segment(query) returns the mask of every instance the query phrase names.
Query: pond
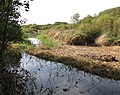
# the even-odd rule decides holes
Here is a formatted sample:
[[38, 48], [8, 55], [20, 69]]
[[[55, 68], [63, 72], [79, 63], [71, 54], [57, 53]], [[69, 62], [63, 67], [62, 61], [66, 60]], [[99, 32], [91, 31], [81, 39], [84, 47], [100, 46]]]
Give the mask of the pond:
[[98, 76], [92, 75], [83, 71], [82, 71], [70, 66], [67, 66], [61, 63], [47, 61], [38, 58], [27, 54], [26, 53], [22, 53], [22, 57], [20, 61], [20, 68], [22, 68], [28, 72], [29, 72], [31, 76], [30, 81], [29, 81], [26, 83], [29, 90], [28, 91], [29, 93], [33, 92], [35, 93], [30, 95], [120, 95], [120, 81], [110, 80], [112, 79], [103, 78]]

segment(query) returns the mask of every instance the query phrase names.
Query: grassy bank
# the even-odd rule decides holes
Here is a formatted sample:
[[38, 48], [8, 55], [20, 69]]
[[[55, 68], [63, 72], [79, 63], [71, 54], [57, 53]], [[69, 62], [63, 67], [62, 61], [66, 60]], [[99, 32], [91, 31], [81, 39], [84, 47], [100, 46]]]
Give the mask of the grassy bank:
[[23, 41], [15, 43], [12, 42], [8, 44], [8, 46], [3, 54], [3, 58], [0, 60], [2, 60], [1, 63], [2, 61], [1, 65], [5, 64], [4, 65], [4, 66], [2, 67], [7, 66], [12, 64], [13, 66], [17, 64], [19, 64], [19, 63], [21, 56], [21, 52], [25, 51], [25, 50], [33, 47], [33, 46], [29, 44], [31, 43], [27, 40], [23, 40]]
[[42, 43], [43, 46], [51, 47], [55, 46], [58, 47], [62, 45], [63, 44], [59, 41], [53, 39], [48, 36], [45, 32], [41, 32], [37, 37]]
[[[88, 47], [72, 46], [64, 46], [60, 47], [54, 47], [50, 48], [46, 47], [38, 47], [34, 49], [31, 49], [27, 50], [28, 53], [32, 55], [34, 55], [40, 58], [47, 60], [58, 62], [64, 63], [64, 64], [73, 66], [80, 69], [90, 73], [98, 75], [104, 77], [112, 78], [117, 80], [120, 79], [120, 66], [119, 57], [120, 49], [118, 52], [118, 50], [120, 47]], [[106, 53], [106, 56], [115, 56], [116, 60], [117, 61], [112, 60], [106, 61], [108, 60], [100, 60], [101, 56], [104, 56]], [[106, 50], [110, 50], [109, 51], [107, 55]], [[114, 50], [114, 54], [113, 52]]]

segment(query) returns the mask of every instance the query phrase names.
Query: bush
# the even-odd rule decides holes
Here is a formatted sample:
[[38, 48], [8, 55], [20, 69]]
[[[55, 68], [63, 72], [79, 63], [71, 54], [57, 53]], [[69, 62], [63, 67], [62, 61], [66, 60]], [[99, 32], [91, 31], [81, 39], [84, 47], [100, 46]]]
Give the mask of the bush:
[[86, 42], [83, 44], [90, 45], [95, 45], [95, 42], [96, 38], [100, 36], [101, 34], [101, 30], [97, 28], [91, 23], [82, 23], [79, 27], [79, 32], [80, 30], [79, 34], [81, 38], [84, 38], [84, 42]]
[[108, 40], [111, 46], [114, 42], [115, 44], [120, 38], [118, 35], [112, 34], [114, 35], [109, 35], [108, 38], [109, 36], [109, 40]]

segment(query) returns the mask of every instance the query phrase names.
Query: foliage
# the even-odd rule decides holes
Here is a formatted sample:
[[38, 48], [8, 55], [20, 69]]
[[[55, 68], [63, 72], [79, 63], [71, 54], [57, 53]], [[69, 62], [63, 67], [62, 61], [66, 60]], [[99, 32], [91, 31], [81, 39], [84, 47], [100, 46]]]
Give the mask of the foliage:
[[91, 24], [93, 23], [84, 23], [80, 25], [79, 28], [80, 32], [79, 33], [80, 37], [84, 38], [84, 42], [86, 42], [83, 44], [90, 45], [95, 45], [95, 39], [100, 36], [101, 33], [102, 32], [93, 25]]
[[[110, 45], [120, 39], [119, 25], [120, 17], [120, 7], [116, 7], [118, 8], [114, 8], [112, 9], [106, 10], [102, 12], [96, 17], [88, 16], [81, 20], [79, 25], [79, 29], [78, 29], [80, 34], [84, 35], [87, 39], [84, 40], [86, 40], [88, 44], [95, 42], [96, 43], [93, 44], [97, 44], [96, 42], [101, 42], [99, 43], [103, 44], [101, 43], [102, 41], [104, 46], [105, 45]], [[102, 35], [107, 35], [103, 37]], [[103, 38], [103, 40], [103, 41], [100, 39]], [[105, 40], [104, 39], [106, 39], [106, 42]], [[104, 44], [104, 40], [105, 42]]]
[[80, 19], [80, 23], [92, 23], [92, 20], [95, 18], [89, 15], [88, 16], [84, 18], [81, 20]]
[[33, 24], [29, 24], [31, 25], [23, 25], [21, 28], [23, 35], [24, 33], [23, 38], [25, 38], [36, 37], [36, 35], [38, 35], [40, 31], [39, 30], [39, 25]]
[[[21, 52], [20, 48], [16, 47], [14, 47], [13, 45], [8, 47], [10, 48], [8, 49], [6, 49], [3, 55], [4, 58], [1, 64], [0, 65], [1, 69], [0, 67], [0, 94], [3, 95], [9, 95], [7, 94], [12, 95], [33, 95], [32, 92], [32, 90], [27, 90], [29, 89], [28, 82], [33, 81], [32, 78], [32, 77], [28, 71], [22, 68], [21, 68], [20, 64]], [[34, 87], [30, 85], [32, 89]]]
[[14, 46], [13, 48], [13, 46], [9, 46], [9, 49], [6, 49], [3, 55], [4, 59], [3, 61], [4, 65], [9, 65], [14, 64], [18, 65], [16, 64], [18, 63], [20, 58], [21, 58], [21, 54], [20, 50], [21, 52], [20, 48]]
[[65, 24], [69, 24], [66, 22], [55, 22], [55, 25]]
[[99, 15], [101, 15], [99, 16], [109, 14], [111, 16], [119, 16], [120, 14], [120, 7], [115, 7], [117, 8], [108, 9], [102, 12], [101, 11]]
[[20, 28], [19, 19], [20, 15], [20, 11], [19, 11], [21, 6], [23, 6], [25, 9], [25, 11], [28, 11], [29, 7], [29, 0], [24, 0], [26, 1], [22, 2], [19, 0], [0, 0], [0, 57], [1, 59], [2, 55], [4, 52], [7, 46], [8, 42], [16, 40], [15, 41], [18, 39], [19, 41], [21, 37]]
[[77, 13], [76, 13], [71, 17], [71, 21], [74, 23], [79, 23], [79, 19], [80, 15]]
[[[74, 23], [78, 23], [76, 24], [69, 24], [65, 22], [56, 22], [53, 24], [42, 25], [38, 25], [32, 24], [34, 25], [28, 25], [22, 26], [23, 33], [28, 36], [29, 35], [33, 34], [35, 36], [39, 35], [41, 32], [42, 31], [46, 31], [46, 35], [51, 39], [62, 41], [63, 43], [75, 45], [114, 45], [112, 44], [120, 40], [120, 27], [119, 29], [120, 23], [120, 7], [116, 7], [118, 8], [109, 9], [99, 13], [97, 16], [92, 16], [88, 15], [88, 16], [80, 20], [79, 19], [79, 14], [77, 13], [75, 14], [71, 17]], [[103, 41], [102, 39], [103, 37]], [[36, 31], [38, 32], [35, 32]]]
[[53, 46], [61, 46], [62, 45], [59, 41], [53, 40], [47, 35], [45, 34], [47, 33], [43, 32], [39, 35], [38, 36], [38, 40], [39, 38], [41, 42], [42, 40], [42, 45], [50, 47]]

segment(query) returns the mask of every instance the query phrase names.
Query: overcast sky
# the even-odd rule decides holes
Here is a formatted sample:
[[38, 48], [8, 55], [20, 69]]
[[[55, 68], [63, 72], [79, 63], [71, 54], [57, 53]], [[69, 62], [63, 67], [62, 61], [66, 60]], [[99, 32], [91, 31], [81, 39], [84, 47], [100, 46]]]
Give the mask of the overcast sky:
[[26, 18], [28, 20], [26, 24], [47, 24], [57, 22], [57, 21], [70, 22], [70, 18], [73, 14], [77, 13], [81, 14], [80, 15], [81, 20], [82, 18], [88, 15], [92, 15], [96, 13], [97, 15], [100, 12], [110, 8], [119, 7], [120, 5], [120, 0], [35, 0], [31, 2], [30, 3], [30, 8], [29, 12], [22, 12], [22, 18]]

